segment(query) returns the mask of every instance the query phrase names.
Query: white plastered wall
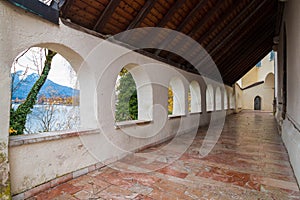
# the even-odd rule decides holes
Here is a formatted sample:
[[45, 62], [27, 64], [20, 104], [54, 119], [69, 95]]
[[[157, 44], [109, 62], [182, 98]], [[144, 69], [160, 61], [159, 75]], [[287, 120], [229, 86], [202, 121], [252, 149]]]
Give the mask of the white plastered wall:
[[[206, 82], [215, 87], [222, 87], [212, 80], [208, 81], [197, 75], [188, 73], [131, 51], [116, 44], [105, 42], [101, 39], [72, 29], [62, 24], [58, 26], [50, 23], [32, 14], [28, 13], [1, 0], [0, 5], [0, 13], [6, 13], [2, 17], [0, 26], [1, 46], [5, 51], [0, 52], [1, 90], [0, 107], [3, 113], [0, 122], [0, 139], [8, 142], [8, 129], [10, 97], [10, 67], [15, 57], [25, 49], [34, 46], [45, 47], [56, 51], [66, 58], [77, 73], [80, 84], [80, 114], [83, 129], [97, 129], [99, 132], [88, 135], [65, 138], [60, 140], [47, 141], [10, 147], [9, 154], [12, 194], [20, 193], [57, 177], [114, 157], [120, 157], [131, 151], [156, 142], [173, 135], [197, 131], [199, 125], [207, 124], [214, 113], [205, 113], [206, 103]], [[119, 129], [115, 127], [113, 107], [116, 78], [123, 66], [133, 65], [132, 74], [136, 81], [138, 89], [142, 87], [146, 90], [140, 90], [139, 97], [148, 95], [148, 98], [141, 102], [144, 115], [139, 114], [139, 118], [151, 121], [151, 123], [141, 126], [130, 126]], [[168, 85], [174, 77], [180, 78], [183, 86], [184, 107], [181, 111], [185, 116], [181, 118], [168, 119], [167, 113]], [[200, 113], [191, 115], [187, 113], [188, 108], [187, 100], [189, 85], [192, 81], [196, 81], [200, 84], [202, 108], [201, 118]], [[232, 87], [225, 86], [227, 91], [232, 92]]]
[[250, 88], [243, 90], [242, 103], [243, 101], [243, 109], [248, 109], [253, 110], [254, 108], [254, 100], [256, 96], [262, 97], [261, 98], [261, 110], [266, 111], [273, 111], [274, 88], [274, 78], [271, 78], [275, 76], [272, 73], [267, 75], [266, 80], [264, 83]]
[[[290, 160], [299, 184], [300, 180], [300, 89], [300, 68], [299, 66], [300, 62], [300, 58], [299, 54], [300, 50], [300, 12], [299, 14], [300, 6], [300, 1], [296, 0], [290, 0], [285, 3], [285, 7], [283, 23], [286, 27], [287, 45], [286, 43], [287, 49], [287, 112], [281, 128], [282, 132], [282, 137], [289, 154]], [[282, 101], [283, 94], [282, 90], [283, 86], [283, 41], [283, 28], [282, 26], [278, 56], [278, 74], [277, 78], [279, 87], [277, 96], [278, 98], [278, 102]], [[276, 115], [279, 122], [281, 125], [281, 104], [277, 104], [278, 115]]]

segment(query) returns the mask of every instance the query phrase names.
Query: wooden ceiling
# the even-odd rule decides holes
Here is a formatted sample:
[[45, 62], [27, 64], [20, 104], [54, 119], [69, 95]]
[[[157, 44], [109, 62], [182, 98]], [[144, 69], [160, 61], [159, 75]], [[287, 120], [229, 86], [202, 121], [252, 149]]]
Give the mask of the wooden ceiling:
[[[102, 35], [113, 35], [128, 30], [141, 27], [162, 27], [178, 31], [192, 38], [202, 45], [212, 57], [220, 72], [224, 82], [229, 85], [233, 84], [247, 72], [269, 52], [272, 50], [274, 37], [278, 36], [283, 12], [284, 3], [274, 0], [159, 0], [67, 0], [60, 11], [61, 18], [64, 19], [77, 27], [82, 27], [98, 33]], [[158, 45], [162, 48], [166, 47], [178, 49], [202, 67], [201, 64], [203, 57], [184, 39], [164, 34], [151, 34], [151, 32], [140, 32], [140, 34], [130, 38], [122, 37], [118, 39], [122, 42], [131, 45], [140, 42], [150, 42]], [[197, 73], [195, 67], [181, 57], [170, 52], [158, 49], [145, 49], [138, 52], [172, 65], [190, 72]], [[208, 76], [213, 79], [216, 78], [214, 70], [208, 71]]]

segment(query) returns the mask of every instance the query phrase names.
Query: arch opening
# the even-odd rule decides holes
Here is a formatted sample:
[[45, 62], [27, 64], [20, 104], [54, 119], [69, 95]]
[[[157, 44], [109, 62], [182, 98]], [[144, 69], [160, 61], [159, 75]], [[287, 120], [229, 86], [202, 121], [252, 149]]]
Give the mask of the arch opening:
[[228, 108], [228, 96], [226, 88], [224, 91], [224, 110], [227, 110]]
[[217, 87], [215, 96], [216, 98], [215, 97], [216, 103], [216, 111], [218, 111], [222, 110], [222, 99], [220, 87]]
[[152, 87], [150, 83], [146, 83], [148, 79], [147, 75], [142, 68], [142, 67], [136, 64], [128, 64], [123, 67], [118, 75], [116, 80], [115, 91], [115, 120], [116, 122], [136, 120], [143, 120], [147, 121], [152, 120], [153, 111], [152, 110], [153, 104]]
[[45, 48], [35, 47], [31, 47], [20, 53], [15, 59], [11, 68], [11, 102], [10, 125], [10, 135], [38, 133], [76, 129], [80, 126], [80, 96], [79, 84], [76, 73], [70, 63], [60, 54]]
[[214, 93], [212, 85], [208, 84], [210, 85], [207, 85], [206, 92], [206, 111], [214, 111]]
[[171, 80], [169, 84], [168, 95], [168, 114], [171, 115], [184, 115], [185, 113], [185, 91], [183, 83], [181, 79], [177, 77], [172, 79]]
[[194, 81], [192, 81], [189, 86], [189, 93], [188, 97], [189, 103], [189, 112], [193, 113], [200, 112], [201, 112], [201, 92], [200, 87], [198, 82]]

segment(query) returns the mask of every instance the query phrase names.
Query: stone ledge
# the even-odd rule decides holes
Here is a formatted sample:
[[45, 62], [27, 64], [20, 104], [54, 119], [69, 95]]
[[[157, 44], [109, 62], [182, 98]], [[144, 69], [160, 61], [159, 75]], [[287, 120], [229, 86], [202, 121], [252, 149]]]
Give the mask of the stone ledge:
[[190, 112], [189, 115], [191, 115], [202, 114], [202, 111], [198, 111], [200, 112]]
[[174, 115], [168, 115], [168, 119], [172, 119], [177, 118], [186, 117], [186, 114], [176, 114]]
[[138, 125], [144, 125], [149, 124], [153, 121], [151, 120], [130, 120], [132, 121], [128, 121], [116, 122], [114, 126], [115, 126], [115, 129], [121, 129], [119, 128], [123, 127]]
[[56, 140], [72, 137], [80, 136], [83, 135], [96, 134], [100, 132], [100, 129], [79, 129], [77, 130], [71, 130], [61, 131], [49, 132], [34, 134], [30, 134], [14, 136], [10, 136], [9, 143], [9, 147], [18, 146], [28, 144], [43, 142], [47, 141]]
[[[66, 174], [48, 181], [30, 189], [20, 193], [16, 194], [13, 195], [12, 200], [23, 200], [23, 199], [32, 197], [37, 194], [51, 188], [53, 188], [59, 185], [86, 174], [93, 171], [98, 170], [107, 166], [110, 164], [115, 162], [119, 160], [128, 154], [126, 152], [126, 154], [113, 157], [107, 159], [102, 162], [98, 162], [98, 163], [91, 165]], [[168, 141], [175, 137], [174, 136], [170, 136], [165, 138], [141, 147], [139, 147], [132, 151], [133, 152], [135, 153], [144, 150], [148, 148]]]

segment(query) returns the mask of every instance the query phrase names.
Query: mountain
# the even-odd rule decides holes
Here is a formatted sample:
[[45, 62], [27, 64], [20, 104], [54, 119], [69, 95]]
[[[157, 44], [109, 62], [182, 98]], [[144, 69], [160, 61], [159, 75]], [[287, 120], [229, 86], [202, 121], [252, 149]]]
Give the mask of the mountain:
[[[12, 85], [12, 100], [14, 100], [17, 98], [21, 100], [26, 98], [31, 89], [36, 81], [38, 80], [39, 76], [39, 75], [34, 73], [27, 76], [28, 77], [23, 77], [24, 72], [22, 71], [18, 71], [16, 72], [11, 74], [13, 82]], [[55, 97], [69, 97], [78, 96], [80, 91], [69, 87], [60, 85], [48, 79], [47, 79], [43, 86], [42, 87], [38, 95], [38, 99], [41, 96], [45, 96], [46, 98]]]

